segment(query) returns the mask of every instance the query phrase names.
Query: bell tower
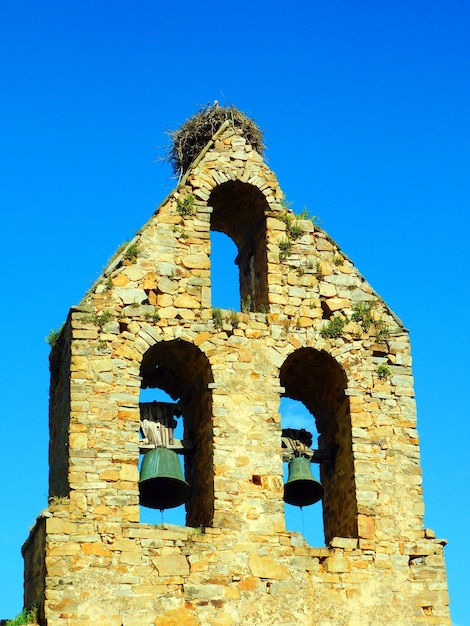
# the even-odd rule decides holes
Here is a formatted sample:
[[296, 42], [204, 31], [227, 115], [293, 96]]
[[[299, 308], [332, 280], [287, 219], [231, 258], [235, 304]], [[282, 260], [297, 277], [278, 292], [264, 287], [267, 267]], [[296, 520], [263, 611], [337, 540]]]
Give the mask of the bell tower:
[[[41, 624], [129, 626], [312, 624], [347, 626], [450, 624], [443, 544], [425, 525], [420, 462], [408, 331], [337, 245], [318, 225], [289, 209], [276, 178], [262, 159], [262, 136], [256, 125], [234, 107], [211, 107], [196, 114], [175, 133], [172, 158], [180, 182], [131, 241], [115, 257], [80, 303], [72, 308], [50, 355], [50, 505], [38, 518], [23, 547], [25, 563], [25, 606], [38, 605]], [[238, 248], [240, 303], [236, 312], [211, 307], [211, 231], [224, 232]], [[294, 505], [319, 507], [322, 511], [325, 542], [310, 546], [301, 533], [285, 530], [284, 500]], [[281, 428], [280, 398], [300, 401], [308, 413], [312, 429]], [[185, 503], [186, 525], [141, 523], [141, 506], [164, 510]], [[141, 389], [162, 390], [171, 401], [141, 402]], [[284, 485], [283, 466], [289, 463], [289, 477]]]

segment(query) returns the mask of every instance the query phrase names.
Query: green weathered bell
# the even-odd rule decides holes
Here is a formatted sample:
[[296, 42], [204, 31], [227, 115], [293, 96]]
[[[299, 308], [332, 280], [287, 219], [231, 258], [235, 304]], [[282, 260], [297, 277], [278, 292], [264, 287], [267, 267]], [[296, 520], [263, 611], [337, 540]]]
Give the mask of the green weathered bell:
[[189, 485], [184, 479], [178, 456], [175, 451], [161, 446], [145, 453], [142, 463], [139, 482], [140, 504], [145, 507], [163, 510], [176, 507], [184, 503], [188, 500], [190, 490]]
[[289, 504], [300, 507], [307, 506], [319, 501], [323, 497], [324, 489], [322, 485], [314, 479], [311, 469], [311, 463], [308, 458], [300, 456], [292, 458], [289, 462], [288, 469], [288, 479], [284, 486], [284, 501]]

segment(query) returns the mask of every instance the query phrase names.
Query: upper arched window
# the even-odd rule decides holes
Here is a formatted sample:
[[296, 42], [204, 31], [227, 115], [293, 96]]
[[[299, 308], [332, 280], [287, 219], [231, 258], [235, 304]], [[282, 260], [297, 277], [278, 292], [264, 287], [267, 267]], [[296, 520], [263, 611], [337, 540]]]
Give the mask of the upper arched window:
[[235, 242], [238, 252], [235, 261], [239, 268], [240, 308], [247, 311], [264, 311], [267, 307], [267, 262], [266, 239], [266, 212], [269, 207], [265, 197], [258, 188], [250, 184], [237, 181], [230, 181], [217, 186], [211, 193], [208, 203], [213, 209], [211, 220], [211, 230], [225, 233]]
[[239, 310], [240, 305], [239, 280], [239, 274], [238, 267], [235, 262], [238, 255], [237, 247], [231, 238], [224, 233], [216, 231], [211, 231], [211, 267], [210, 278], [212, 307], [216, 308], [235, 310]]

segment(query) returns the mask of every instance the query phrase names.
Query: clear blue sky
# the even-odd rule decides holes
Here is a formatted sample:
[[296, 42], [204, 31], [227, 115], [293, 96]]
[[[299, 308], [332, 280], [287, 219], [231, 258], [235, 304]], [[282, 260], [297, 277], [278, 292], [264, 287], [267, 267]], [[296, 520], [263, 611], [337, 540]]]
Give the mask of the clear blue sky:
[[159, 160], [168, 141], [165, 131], [176, 128], [201, 106], [213, 100], [233, 104], [257, 120], [266, 133], [267, 159], [295, 210], [309, 209], [411, 331], [422, 455], [427, 526], [449, 541], [446, 552], [453, 618], [457, 626], [469, 626], [468, 592], [469, 456], [470, 426], [468, 402], [469, 304], [467, 213], [470, 199], [470, 6], [467, 0], [346, 0], [198, 2], [78, 0], [0, 0], [0, 110], [1, 114], [0, 189], [3, 251], [2, 257], [1, 468], [0, 564], [0, 618], [16, 616], [22, 606], [22, 561], [19, 550], [31, 524], [47, 503], [48, 383], [48, 346], [43, 338], [65, 319], [69, 307], [79, 301], [119, 244], [134, 234], [174, 185], [169, 166]]

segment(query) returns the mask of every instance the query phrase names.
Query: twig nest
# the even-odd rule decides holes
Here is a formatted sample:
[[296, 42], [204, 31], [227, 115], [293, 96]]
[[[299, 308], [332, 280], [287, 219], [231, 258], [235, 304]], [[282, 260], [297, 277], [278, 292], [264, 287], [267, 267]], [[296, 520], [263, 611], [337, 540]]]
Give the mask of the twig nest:
[[243, 136], [258, 153], [262, 154], [264, 148], [262, 132], [254, 122], [234, 106], [219, 106], [217, 102], [212, 106], [207, 106], [199, 111], [185, 122], [179, 129], [170, 133], [172, 144], [168, 157], [176, 174], [184, 173], [220, 127], [227, 120], [231, 121], [234, 127], [241, 130]]

